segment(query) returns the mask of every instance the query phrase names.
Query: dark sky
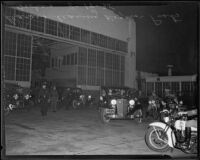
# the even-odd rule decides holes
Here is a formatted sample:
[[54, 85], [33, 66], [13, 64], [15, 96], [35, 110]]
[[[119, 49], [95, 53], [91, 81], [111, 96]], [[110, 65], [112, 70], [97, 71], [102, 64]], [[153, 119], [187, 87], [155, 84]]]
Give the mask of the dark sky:
[[[175, 75], [184, 75], [195, 74], [197, 71], [197, 5], [191, 4], [181, 4], [177, 5], [169, 4], [171, 5], [157, 6], [119, 6], [112, 7], [115, 12], [122, 15], [127, 16], [131, 16], [135, 19], [136, 23], [136, 39], [137, 65], [137, 70], [158, 73], [161, 75], [166, 75], [167, 71], [166, 64], [174, 64], [173, 73]], [[152, 20], [157, 20], [156, 23]]]

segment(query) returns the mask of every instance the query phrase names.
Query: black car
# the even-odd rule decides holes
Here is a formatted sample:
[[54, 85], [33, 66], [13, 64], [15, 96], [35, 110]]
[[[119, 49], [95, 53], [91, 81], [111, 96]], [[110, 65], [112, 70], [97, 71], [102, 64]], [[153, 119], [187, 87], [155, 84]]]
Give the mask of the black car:
[[86, 100], [82, 90], [81, 88], [73, 87], [62, 87], [58, 88], [58, 93], [60, 98], [59, 98], [61, 102], [62, 105], [67, 109], [68, 109], [70, 105], [71, 106], [75, 109], [85, 105]]
[[142, 108], [140, 103], [137, 97], [137, 93], [136, 90], [126, 87], [117, 88], [111, 87], [101, 87], [100, 92], [100, 98], [98, 106], [99, 108], [100, 115], [102, 122], [107, 123], [112, 119], [135, 119], [139, 122], [143, 121], [142, 120]]

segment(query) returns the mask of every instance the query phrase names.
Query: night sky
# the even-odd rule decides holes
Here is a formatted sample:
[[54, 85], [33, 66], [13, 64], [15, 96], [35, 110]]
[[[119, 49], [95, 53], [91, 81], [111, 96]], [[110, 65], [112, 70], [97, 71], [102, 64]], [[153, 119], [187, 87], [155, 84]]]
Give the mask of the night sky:
[[[167, 75], [167, 70], [166, 65], [170, 64], [174, 65], [173, 71], [173, 75], [188, 75], [197, 73], [197, 32], [197, 6], [193, 4], [181, 4], [177, 5], [169, 4], [171, 5], [157, 6], [116, 6], [112, 7], [115, 12], [122, 16], [130, 16], [134, 18], [136, 22], [136, 39], [137, 65], [137, 70], [142, 71], [157, 73], [161, 75]], [[153, 21], [153, 19], [156, 20], [158, 21]]]

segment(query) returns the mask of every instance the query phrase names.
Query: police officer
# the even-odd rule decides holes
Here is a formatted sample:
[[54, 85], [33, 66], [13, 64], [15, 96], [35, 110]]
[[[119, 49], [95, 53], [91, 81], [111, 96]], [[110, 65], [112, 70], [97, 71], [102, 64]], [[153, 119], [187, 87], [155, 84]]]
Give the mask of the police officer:
[[39, 92], [38, 97], [38, 101], [40, 104], [42, 117], [44, 118], [44, 116], [47, 116], [48, 107], [50, 102], [50, 97], [49, 90], [47, 88], [47, 84], [45, 81], [42, 85], [42, 87]]
[[56, 89], [56, 88], [55, 84], [52, 88], [50, 95], [51, 101], [51, 109], [54, 111], [52, 112], [56, 112], [57, 108], [58, 97], [58, 93]]

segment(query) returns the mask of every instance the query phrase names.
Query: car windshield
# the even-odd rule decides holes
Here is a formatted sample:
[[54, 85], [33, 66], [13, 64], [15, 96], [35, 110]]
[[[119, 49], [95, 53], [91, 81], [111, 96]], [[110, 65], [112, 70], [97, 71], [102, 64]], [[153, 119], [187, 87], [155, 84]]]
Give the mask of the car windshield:
[[104, 96], [106, 95], [111, 96], [125, 96], [126, 94], [126, 90], [125, 89], [113, 88], [109, 88], [105, 89], [102, 89], [101, 91], [101, 95]]

